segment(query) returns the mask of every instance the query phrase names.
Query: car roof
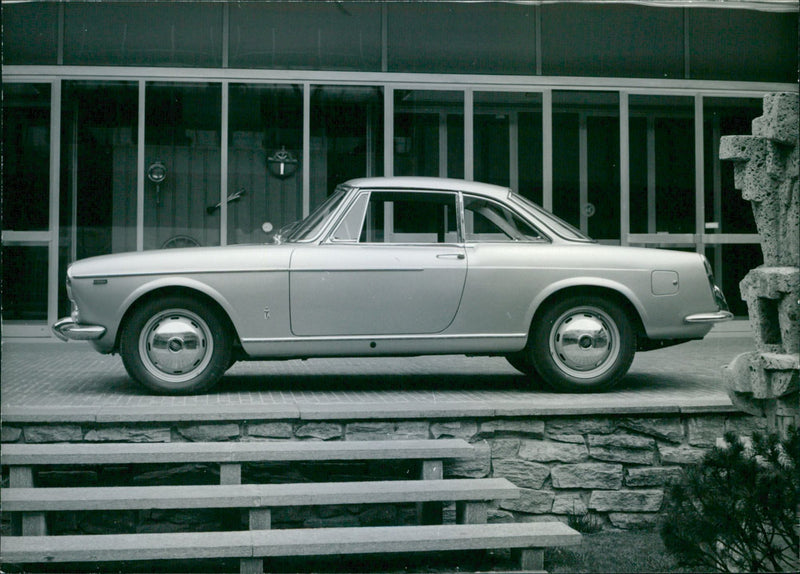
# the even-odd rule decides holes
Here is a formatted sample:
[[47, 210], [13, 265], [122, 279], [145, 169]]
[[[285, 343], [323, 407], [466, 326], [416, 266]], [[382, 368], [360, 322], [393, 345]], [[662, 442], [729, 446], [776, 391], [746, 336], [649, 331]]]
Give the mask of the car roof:
[[490, 184], [465, 180], [461, 179], [407, 176], [396, 176], [392, 177], [376, 177], [351, 179], [344, 184], [361, 189], [383, 189], [388, 188], [404, 190], [425, 190], [460, 191], [483, 194], [499, 198], [506, 198], [509, 192], [509, 188]]

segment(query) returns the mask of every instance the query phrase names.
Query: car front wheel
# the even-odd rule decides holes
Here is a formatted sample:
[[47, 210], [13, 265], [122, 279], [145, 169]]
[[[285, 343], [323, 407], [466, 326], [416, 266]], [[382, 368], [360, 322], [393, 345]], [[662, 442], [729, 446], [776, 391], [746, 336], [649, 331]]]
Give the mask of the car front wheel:
[[597, 296], [566, 297], [546, 309], [538, 319], [531, 332], [530, 349], [532, 361], [545, 383], [554, 390], [570, 392], [588, 392], [608, 389], [620, 380], [628, 371], [635, 353], [635, 334], [625, 311], [613, 301]]
[[135, 310], [123, 328], [120, 343], [120, 352], [126, 369], [131, 377], [152, 390], [162, 394], [180, 395], [207, 391], [215, 384], [229, 366], [231, 359], [231, 337], [223, 321], [207, 306], [190, 297], [172, 296], [149, 301]]

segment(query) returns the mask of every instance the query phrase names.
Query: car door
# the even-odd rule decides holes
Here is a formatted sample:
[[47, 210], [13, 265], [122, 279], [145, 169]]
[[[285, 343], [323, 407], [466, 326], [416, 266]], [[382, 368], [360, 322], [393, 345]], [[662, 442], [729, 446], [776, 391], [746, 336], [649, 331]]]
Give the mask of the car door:
[[532, 301], [543, 285], [552, 280], [548, 262], [552, 246], [547, 238], [531, 224], [498, 201], [465, 193], [463, 197], [464, 223], [463, 234], [465, 241], [469, 272], [459, 315], [453, 328], [459, 331], [492, 334], [527, 334], [530, 319], [528, 314]]
[[458, 310], [466, 276], [466, 258], [463, 244], [459, 242], [457, 219], [457, 197], [456, 193], [391, 191], [362, 192], [328, 238], [320, 244], [298, 246], [293, 253], [290, 271], [291, 327], [294, 334], [300, 336], [341, 336], [431, 334], [443, 331], [451, 324]]

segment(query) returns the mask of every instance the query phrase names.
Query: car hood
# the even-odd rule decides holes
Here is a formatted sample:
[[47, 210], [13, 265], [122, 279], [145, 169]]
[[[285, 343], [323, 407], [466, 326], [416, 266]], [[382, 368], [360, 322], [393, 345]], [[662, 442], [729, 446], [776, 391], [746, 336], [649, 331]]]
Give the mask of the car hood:
[[77, 261], [71, 265], [69, 272], [70, 277], [77, 278], [135, 275], [182, 274], [210, 272], [258, 270], [287, 267], [289, 250], [286, 246], [274, 245], [236, 245], [221, 247], [199, 247], [131, 252], [93, 257]]

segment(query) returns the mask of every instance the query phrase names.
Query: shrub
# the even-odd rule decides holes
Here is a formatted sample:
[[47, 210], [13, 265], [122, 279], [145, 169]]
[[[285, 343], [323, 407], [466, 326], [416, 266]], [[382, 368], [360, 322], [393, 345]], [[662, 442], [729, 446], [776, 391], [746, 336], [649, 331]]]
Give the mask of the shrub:
[[683, 565], [723, 572], [766, 572], [795, 571], [798, 567], [798, 533], [796, 529], [800, 483], [800, 434], [792, 428], [782, 442], [777, 435], [754, 434], [751, 442], [746, 442], [731, 433], [725, 435], [726, 446], [714, 448], [706, 454], [702, 463], [688, 468], [684, 481], [673, 485], [668, 493], [666, 514], [661, 533], [665, 545]]

